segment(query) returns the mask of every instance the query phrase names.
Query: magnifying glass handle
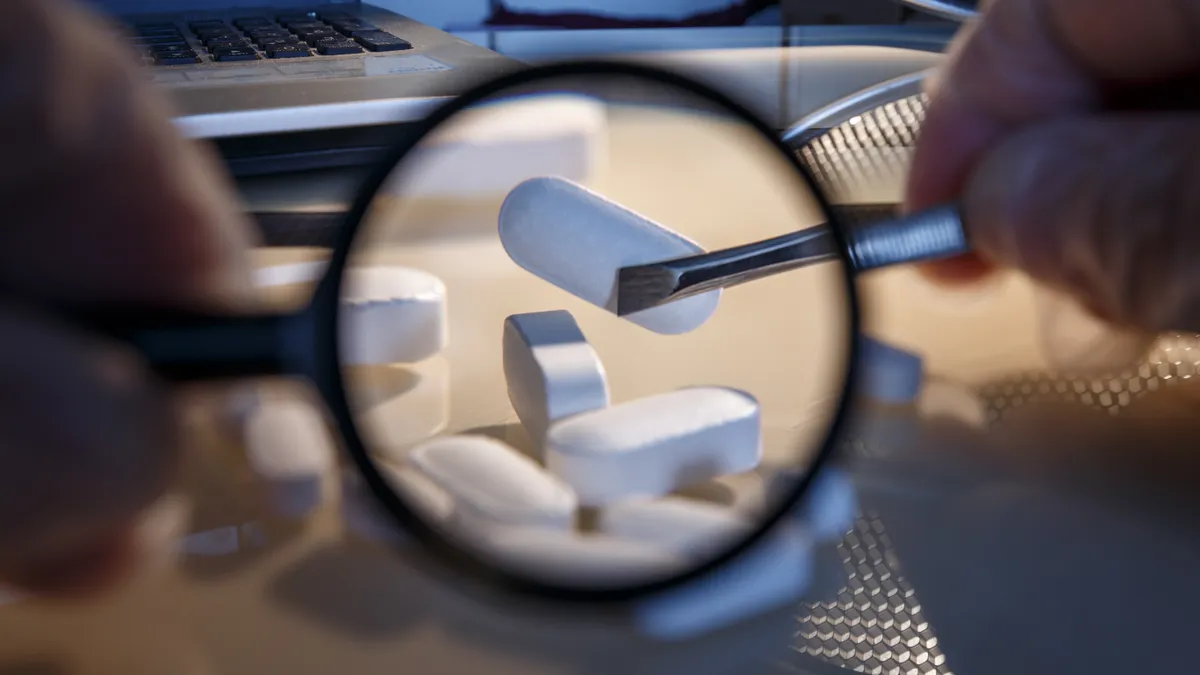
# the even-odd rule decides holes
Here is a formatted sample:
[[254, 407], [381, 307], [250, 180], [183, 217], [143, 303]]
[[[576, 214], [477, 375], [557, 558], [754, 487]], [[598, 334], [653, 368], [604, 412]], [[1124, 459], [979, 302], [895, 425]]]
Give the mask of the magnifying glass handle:
[[298, 333], [296, 324], [303, 316], [299, 314], [213, 315], [184, 312], [150, 312], [118, 308], [72, 311], [67, 314], [77, 324], [118, 340], [134, 348], [160, 377], [171, 382], [197, 381], [286, 374], [295, 371], [292, 346]]
[[[818, 226], [749, 244], [694, 256], [623, 268], [618, 273], [617, 313], [622, 316], [716, 289], [730, 287], [817, 263], [837, 259], [839, 244], [828, 225]], [[858, 217], [847, 219], [845, 235], [849, 256], [855, 272], [861, 273], [887, 266], [940, 259], [967, 252], [969, 248], [958, 206], [944, 205], [906, 216], [869, 220]]]

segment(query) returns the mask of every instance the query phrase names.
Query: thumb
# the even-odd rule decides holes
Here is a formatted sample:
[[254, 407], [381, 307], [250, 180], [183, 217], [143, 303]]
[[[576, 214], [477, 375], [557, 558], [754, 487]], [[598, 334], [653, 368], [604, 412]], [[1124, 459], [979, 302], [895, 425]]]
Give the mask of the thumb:
[[1171, 330], [1200, 331], [1200, 266], [1193, 260], [1200, 243], [1200, 117], [1185, 115], [1115, 115], [1099, 117], [1066, 118], [1029, 128], [1004, 140], [978, 164], [965, 192], [964, 214], [975, 249], [994, 261], [1019, 268], [1041, 282], [1070, 293], [1097, 316], [1110, 322], [1157, 332]]

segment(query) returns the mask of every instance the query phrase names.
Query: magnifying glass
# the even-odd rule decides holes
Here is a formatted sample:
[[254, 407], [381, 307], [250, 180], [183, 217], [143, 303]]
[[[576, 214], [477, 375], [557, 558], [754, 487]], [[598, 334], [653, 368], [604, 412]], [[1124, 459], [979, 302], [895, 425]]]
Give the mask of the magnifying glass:
[[[833, 453], [856, 384], [859, 304], [853, 280], [879, 241], [845, 228], [817, 181], [766, 125], [730, 98], [686, 77], [641, 65], [585, 62], [536, 67], [481, 84], [443, 106], [395, 146], [365, 184], [327, 260], [309, 271], [316, 289], [301, 310], [235, 317], [103, 311], [80, 318], [132, 344], [165, 379], [177, 381], [282, 375], [311, 380], [367, 488], [387, 514], [422, 543], [440, 568], [505, 590], [564, 602], [625, 602], [714, 575], [765, 541], [785, 540], [798, 525], [790, 515]], [[696, 258], [797, 234], [816, 232], [822, 255], [738, 286], [726, 279], [700, 291], [622, 312], [621, 270]], [[921, 251], [883, 246], [887, 264], [919, 258]]]

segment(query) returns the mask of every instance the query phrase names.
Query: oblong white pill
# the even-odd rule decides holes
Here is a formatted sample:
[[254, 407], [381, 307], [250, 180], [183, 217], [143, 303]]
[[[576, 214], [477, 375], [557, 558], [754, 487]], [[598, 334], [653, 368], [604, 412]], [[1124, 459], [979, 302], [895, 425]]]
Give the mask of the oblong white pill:
[[619, 584], [649, 581], [680, 571], [686, 562], [667, 548], [603, 535], [582, 535], [568, 531], [526, 528], [501, 528], [491, 532], [484, 541], [486, 552], [494, 556], [497, 562], [518, 572], [535, 575], [544, 580], [568, 584]]
[[536, 447], [540, 449], [547, 428], [551, 422], [579, 413], [609, 406], [610, 397], [606, 374], [598, 356], [569, 312], [558, 310], [509, 316], [505, 322], [503, 334], [503, 365], [510, 402]]
[[740, 514], [755, 516], [760, 515], [767, 506], [767, 483], [762, 473], [764, 467], [759, 465], [758, 470], [718, 477], [710, 481], [686, 487], [675, 494], [688, 499], [701, 501], [726, 507]]
[[696, 387], [674, 391], [572, 416], [552, 425], [545, 438], [546, 467], [573, 487], [582, 505], [603, 505], [631, 497], [656, 497], [721, 475], [744, 472], [757, 467], [763, 453], [758, 401], [745, 392], [721, 387]]
[[664, 547], [692, 559], [715, 555], [739, 538], [747, 535], [753, 528], [753, 523], [730, 508], [695, 500], [668, 497], [656, 500], [632, 500], [611, 505], [601, 510], [596, 527], [601, 532], [615, 537]]
[[339, 325], [341, 362], [348, 365], [376, 365], [422, 361], [441, 352], [449, 341], [446, 314], [446, 288], [441, 279], [424, 271], [396, 266], [377, 266], [349, 269], [343, 282]]
[[399, 364], [348, 368], [343, 371], [347, 381], [347, 391], [357, 424], [372, 455], [401, 462], [412, 447], [437, 435], [445, 429], [450, 420], [450, 364], [444, 356], [439, 355], [415, 364]]
[[[499, 234], [503, 246], [516, 265], [592, 304], [612, 312], [616, 311], [616, 283], [618, 270], [623, 267], [704, 253], [704, 249], [689, 239], [575, 183], [556, 177], [539, 177], [520, 183], [506, 197], [499, 214]], [[699, 327], [714, 313], [720, 298], [720, 291], [716, 290], [628, 315], [627, 319], [657, 333], [668, 334], [686, 333]]]
[[786, 525], [769, 534], [742, 557], [707, 578], [644, 600], [634, 610], [637, 623], [643, 633], [662, 640], [682, 640], [723, 628], [798, 601], [805, 595], [812, 578], [812, 545], [810, 536], [800, 527]]
[[409, 463], [454, 500], [453, 522], [473, 535], [501, 525], [514, 525], [568, 529], [573, 527], [577, 501], [570, 488], [527, 457], [502, 442], [483, 436], [461, 435], [435, 439], [415, 447], [408, 457]]
[[1114, 326], [1095, 317], [1073, 299], [1057, 291], [1038, 287], [1034, 297], [1037, 312], [1040, 344], [1045, 359], [1052, 369], [1080, 375], [1094, 375], [1114, 373], [1132, 366], [1147, 355], [1157, 338], [1153, 333]]
[[899, 405], [913, 402], [918, 395], [922, 384], [923, 374], [923, 360], [919, 355], [899, 348], [877, 339], [863, 335], [859, 341], [861, 353], [860, 383], [863, 395], [880, 402]]
[[332, 440], [321, 416], [307, 402], [292, 400], [274, 400], [265, 403], [253, 411], [246, 424], [245, 440], [248, 462], [257, 475], [266, 483], [271, 504], [281, 516], [296, 517], [305, 515], [318, 507], [322, 499], [324, 478], [335, 461]]

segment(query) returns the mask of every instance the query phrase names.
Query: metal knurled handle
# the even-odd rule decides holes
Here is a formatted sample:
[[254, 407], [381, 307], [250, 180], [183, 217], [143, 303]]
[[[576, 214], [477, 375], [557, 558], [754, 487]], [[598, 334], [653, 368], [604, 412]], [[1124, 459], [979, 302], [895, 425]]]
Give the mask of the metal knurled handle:
[[948, 257], [967, 252], [969, 248], [958, 206], [946, 205], [897, 219], [852, 227], [848, 234], [851, 258], [857, 271], [864, 272], [883, 267]]

